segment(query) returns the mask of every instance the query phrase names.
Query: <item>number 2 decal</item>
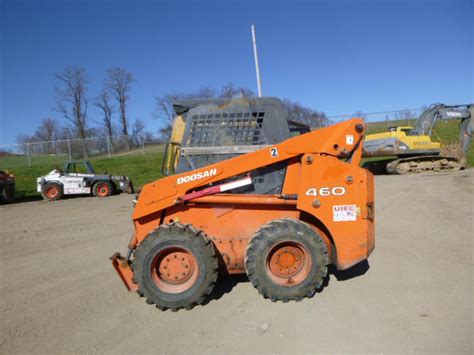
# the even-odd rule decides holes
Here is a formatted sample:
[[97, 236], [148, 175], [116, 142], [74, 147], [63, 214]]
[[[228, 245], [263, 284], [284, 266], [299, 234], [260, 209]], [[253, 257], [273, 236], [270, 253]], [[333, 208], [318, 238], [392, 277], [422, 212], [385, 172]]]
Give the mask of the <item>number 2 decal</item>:
[[278, 157], [278, 151], [276, 147], [272, 148], [270, 150], [271, 157]]

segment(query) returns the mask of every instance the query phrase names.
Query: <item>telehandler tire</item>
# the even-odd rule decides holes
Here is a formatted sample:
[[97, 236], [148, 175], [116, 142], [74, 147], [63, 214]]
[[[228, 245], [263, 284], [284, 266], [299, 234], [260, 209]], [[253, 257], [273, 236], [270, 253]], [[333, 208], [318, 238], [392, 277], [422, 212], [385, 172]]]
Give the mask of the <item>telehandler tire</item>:
[[138, 293], [143, 295], [149, 304], [154, 304], [161, 310], [169, 309], [176, 311], [182, 308], [191, 309], [197, 304], [202, 304], [213, 290], [218, 274], [218, 262], [214, 246], [204, 233], [189, 225], [183, 225], [179, 223], [163, 225], [151, 233], [140, 243], [136, 249], [132, 265], [135, 280], [139, 287]]
[[95, 183], [93, 187], [93, 195], [99, 197], [107, 197], [111, 195], [113, 191], [113, 187], [111, 183], [107, 181], [100, 181], [96, 183]]
[[305, 297], [312, 297], [317, 289], [321, 287], [327, 274], [328, 257], [326, 244], [317, 232], [304, 222], [286, 218], [268, 222], [256, 231], [248, 244], [245, 257], [245, 266], [247, 274], [252, 284], [265, 298], [269, 298], [274, 302], [279, 300], [285, 302], [292, 300], [300, 301]]
[[62, 198], [63, 196], [63, 189], [61, 185], [57, 183], [52, 182], [48, 182], [42, 187], [41, 196], [46, 200], [58, 200]]

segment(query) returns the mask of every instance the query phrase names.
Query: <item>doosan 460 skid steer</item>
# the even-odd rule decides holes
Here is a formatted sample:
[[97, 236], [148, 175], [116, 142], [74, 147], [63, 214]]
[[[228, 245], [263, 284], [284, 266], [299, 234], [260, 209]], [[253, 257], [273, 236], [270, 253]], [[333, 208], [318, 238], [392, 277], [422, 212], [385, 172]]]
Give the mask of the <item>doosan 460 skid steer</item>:
[[[267, 145], [260, 149], [169, 176], [145, 185], [139, 196], [133, 213], [134, 231], [125, 256], [115, 253], [111, 258], [113, 266], [129, 291], [135, 291], [162, 310], [189, 309], [204, 302], [213, 289], [219, 274], [247, 274], [251, 282], [264, 297], [285, 302], [312, 296], [322, 285], [330, 264], [342, 271], [368, 258], [374, 247], [374, 191], [372, 174], [359, 166], [365, 127], [362, 119], [352, 119], [345, 122], [290, 138], [278, 143]], [[240, 121], [231, 127], [218, 123], [231, 137], [234, 127], [261, 128], [265, 117], [253, 114], [234, 119]], [[271, 189], [265, 189], [265, 179], [270, 176]]]

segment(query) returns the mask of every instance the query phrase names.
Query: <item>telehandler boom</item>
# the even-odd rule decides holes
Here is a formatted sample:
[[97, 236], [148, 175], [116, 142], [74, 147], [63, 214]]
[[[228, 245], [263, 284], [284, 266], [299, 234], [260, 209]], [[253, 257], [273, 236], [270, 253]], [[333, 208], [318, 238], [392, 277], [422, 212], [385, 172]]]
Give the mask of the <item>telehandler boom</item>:
[[[366, 259], [374, 248], [374, 191], [372, 174], [359, 166], [362, 150], [362, 139], [365, 129], [362, 119], [354, 119], [297, 136], [255, 151], [189, 171], [166, 177], [143, 186], [133, 213], [134, 231], [125, 258], [116, 252], [111, 258], [113, 266], [128, 289], [137, 292], [159, 308], [176, 310], [202, 304], [214, 287], [218, 274], [247, 274], [251, 282], [264, 297], [285, 302], [310, 297], [322, 286], [329, 264], [333, 264], [339, 269], [346, 269]], [[283, 168], [284, 176], [280, 187], [269, 194], [251, 194], [252, 188], [262, 172], [273, 167]]]

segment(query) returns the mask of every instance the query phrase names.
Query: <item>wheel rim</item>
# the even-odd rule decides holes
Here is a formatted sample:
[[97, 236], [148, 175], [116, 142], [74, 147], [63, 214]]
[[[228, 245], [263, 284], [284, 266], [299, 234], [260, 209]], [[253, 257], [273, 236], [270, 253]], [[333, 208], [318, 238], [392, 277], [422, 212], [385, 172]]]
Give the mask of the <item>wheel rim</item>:
[[271, 248], [266, 258], [266, 272], [270, 279], [277, 284], [283, 286], [293, 286], [301, 283], [307, 278], [311, 270], [312, 260], [310, 253], [301, 243], [294, 241], [285, 241], [277, 244]]
[[157, 287], [163, 291], [169, 293], [179, 293], [189, 290], [195, 283], [198, 277], [197, 259], [191, 252], [183, 248], [172, 247], [161, 250], [157, 253], [154, 258], [151, 265], [151, 276]]
[[51, 186], [47, 188], [46, 194], [48, 198], [54, 198], [58, 195], [59, 191], [58, 191], [57, 187]]
[[97, 188], [97, 192], [98, 196], [103, 197], [107, 196], [109, 192], [109, 188], [108, 185], [104, 184], [99, 184]]

